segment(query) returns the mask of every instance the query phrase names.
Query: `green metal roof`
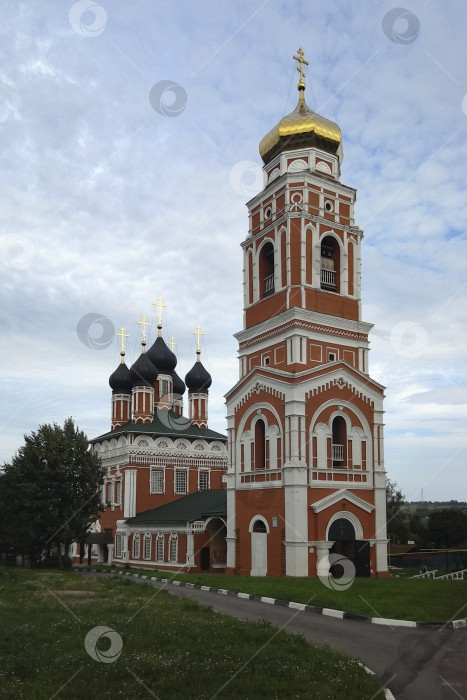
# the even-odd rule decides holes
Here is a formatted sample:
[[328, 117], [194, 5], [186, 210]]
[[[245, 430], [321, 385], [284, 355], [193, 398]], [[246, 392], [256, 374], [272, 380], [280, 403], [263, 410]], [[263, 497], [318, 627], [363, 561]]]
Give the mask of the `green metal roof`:
[[184, 437], [194, 439], [215, 439], [223, 442], [227, 442], [227, 436], [210, 429], [209, 428], [203, 429], [193, 424], [188, 418], [179, 415], [173, 411], [164, 411], [164, 417], [162, 421], [159, 416], [159, 411], [155, 412], [152, 423], [134, 423], [130, 422], [98, 437], [91, 439], [91, 443], [114, 437], [131, 433], [152, 435], [153, 437], [168, 436]]
[[138, 513], [135, 517], [127, 519], [125, 522], [131, 525], [139, 525], [144, 526], [159, 523], [183, 523], [196, 521], [205, 517], [218, 516], [226, 516], [227, 510], [226, 489], [217, 489], [200, 491], [184, 496], [162, 506]]

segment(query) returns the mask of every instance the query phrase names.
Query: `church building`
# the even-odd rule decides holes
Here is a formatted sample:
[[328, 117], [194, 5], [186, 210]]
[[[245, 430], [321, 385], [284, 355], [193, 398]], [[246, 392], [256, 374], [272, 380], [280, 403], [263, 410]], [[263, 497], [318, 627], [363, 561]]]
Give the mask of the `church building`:
[[[121, 362], [108, 381], [112, 390], [111, 409], [111, 431], [91, 440], [92, 449], [98, 453], [105, 469], [105, 480], [102, 492], [105, 509], [83, 546], [76, 545], [72, 556], [75, 562], [87, 555], [88, 561], [162, 569], [182, 568], [186, 570], [224, 570], [226, 561], [226, 495], [223, 477], [227, 468], [226, 436], [208, 429], [208, 393], [212, 380], [200, 359], [199, 327], [197, 330], [197, 360], [183, 381], [176, 372], [177, 358], [162, 338], [162, 316], [158, 315], [158, 337], [146, 352], [146, 317], [142, 316], [142, 352], [130, 369], [126, 366], [124, 346], [125, 329], [121, 328]], [[183, 397], [188, 387], [189, 418], [183, 415]]]
[[227, 475], [227, 572], [245, 575], [327, 576], [331, 565], [350, 560], [357, 576], [387, 576], [386, 481], [383, 457], [383, 387], [369, 376], [369, 332], [372, 326], [361, 319], [361, 245], [363, 233], [354, 221], [355, 190], [341, 182], [342, 142], [339, 125], [313, 112], [305, 102], [304, 59], [301, 48], [297, 55], [299, 78], [297, 106], [264, 136], [259, 145], [264, 175], [264, 189], [248, 203], [249, 231], [242, 244], [244, 277], [244, 328], [236, 334], [239, 345], [239, 382], [226, 394], [228, 431], [229, 467]]
[[[106, 467], [104, 498], [107, 507], [87, 544], [101, 561], [171, 570], [214, 571], [253, 576], [326, 576], [340, 566], [358, 576], [387, 577], [386, 494], [383, 443], [383, 387], [369, 376], [369, 333], [372, 327], [361, 318], [361, 246], [363, 233], [354, 220], [355, 189], [341, 182], [342, 140], [339, 125], [313, 112], [305, 102], [304, 59], [301, 48], [296, 57], [299, 74], [297, 107], [266, 134], [258, 146], [263, 163], [264, 187], [248, 204], [248, 233], [243, 243], [244, 327], [236, 335], [239, 345], [239, 380], [226, 396], [227, 437], [208, 428], [208, 391], [212, 379], [201, 363], [198, 335], [197, 360], [182, 382], [175, 370], [177, 359], [162, 338], [160, 315], [157, 339], [147, 352], [143, 325], [142, 354], [129, 370], [124, 361], [123, 337], [121, 363], [109, 379], [112, 390], [112, 429], [91, 442]], [[189, 419], [182, 416], [185, 384], [188, 388]]]

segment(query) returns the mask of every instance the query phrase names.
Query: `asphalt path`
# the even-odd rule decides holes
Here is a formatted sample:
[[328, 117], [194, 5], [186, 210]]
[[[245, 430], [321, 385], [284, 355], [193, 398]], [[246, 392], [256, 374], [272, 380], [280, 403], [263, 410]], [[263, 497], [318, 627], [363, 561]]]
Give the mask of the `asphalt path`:
[[[268, 620], [280, 629], [301, 634], [314, 646], [326, 645], [360, 661], [375, 673], [381, 684], [392, 692], [396, 700], [467, 700], [467, 628], [455, 629], [447, 627], [422, 627], [412, 628], [376, 624], [348, 619], [340, 619], [305, 611], [299, 611], [284, 607], [198, 589], [182, 587], [146, 579], [132, 578], [134, 582], [149, 584], [160, 590], [166, 590], [173, 596], [189, 598], [229, 616], [252, 621]], [[95, 573], [83, 575], [100, 575]]]

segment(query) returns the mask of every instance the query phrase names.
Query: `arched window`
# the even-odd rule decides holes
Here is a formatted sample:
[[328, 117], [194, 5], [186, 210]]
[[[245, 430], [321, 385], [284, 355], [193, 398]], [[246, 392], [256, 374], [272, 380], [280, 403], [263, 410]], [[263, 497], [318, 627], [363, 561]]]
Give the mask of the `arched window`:
[[332, 426], [332, 461], [333, 467], [345, 467], [347, 463], [347, 429], [345, 420], [342, 416], [338, 416], [333, 419]]
[[147, 560], [151, 559], [151, 549], [152, 537], [150, 533], [145, 533], [144, 538], [144, 559]]
[[140, 537], [139, 533], [134, 533], [133, 538], [133, 558], [135, 559], [139, 559], [140, 557]]
[[164, 561], [164, 536], [160, 531], [157, 535], [156, 544], [156, 561]]
[[255, 424], [254, 455], [254, 470], [263, 470], [266, 468], [265, 463], [266, 452], [265, 445], [265, 425], [263, 419], [258, 419]]
[[340, 292], [340, 249], [336, 240], [331, 236], [325, 236], [321, 243], [321, 289], [337, 292]]
[[178, 560], [178, 535], [174, 533], [171, 533], [169, 541], [169, 561], [172, 563], [176, 563]]
[[267, 533], [267, 529], [265, 524], [261, 519], [260, 521], [259, 519], [254, 522], [252, 530], [254, 532]]
[[267, 242], [262, 248], [260, 253], [259, 260], [260, 297], [263, 297], [274, 293], [274, 248], [271, 242]]

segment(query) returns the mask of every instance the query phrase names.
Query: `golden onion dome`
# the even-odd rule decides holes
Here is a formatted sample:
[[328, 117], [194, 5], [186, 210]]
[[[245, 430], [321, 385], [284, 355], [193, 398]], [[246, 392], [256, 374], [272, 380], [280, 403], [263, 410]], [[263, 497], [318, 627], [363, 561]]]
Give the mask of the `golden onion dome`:
[[307, 106], [304, 96], [305, 87], [302, 63], [308, 64], [303, 58], [303, 51], [299, 49], [299, 58], [293, 57], [301, 62], [297, 69], [300, 73], [300, 80], [298, 84], [299, 98], [297, 105], [293, 112], [286, 116], [264, 136], [259, 145], [259, 152], [265, 164], [269, 163], [273, 158], [283, 151], [311, 147], [316, 147], [329, 153], [337, 154], [340, 162], [343, 156], [342, 152], [341, 131], [338, 125], [330, 120], [315, 113]]

